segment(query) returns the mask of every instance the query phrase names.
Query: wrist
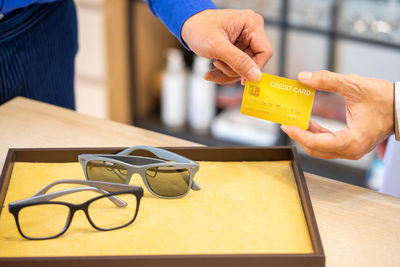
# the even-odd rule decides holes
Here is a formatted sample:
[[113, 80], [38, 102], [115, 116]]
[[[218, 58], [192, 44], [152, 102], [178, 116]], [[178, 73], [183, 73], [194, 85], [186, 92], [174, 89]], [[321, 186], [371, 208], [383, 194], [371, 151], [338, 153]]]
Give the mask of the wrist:
[[400, 122], [400, 82], [398, 82], [394, 84], [393, 89], [393, 111], [394, 125], [394, 129], [395, 137], [396, 141], [400, 141], [400, 128], [399, 130]]
[[382, 140], [393, 134], [395, 130], [394, 109], [394, 83], [384, 80], [378, 80], [379, 82], [375, 87], [374, 92], [370, 92], [370, 94], [368, 94], [368, 98], [374, 102], [373, 105], [370, 101], [367, 105], [373, 106], [374, 111], [369, 113], [369, 118], [371, 125], [375, 129], [378, 134], [378, 139]]
[[151, 11], [155, 15], [162, 20], [172, 34], [178, 38], [184, 46], [181, 33], [183, 25], [189, 18], [198, 13], [204, 10], [209, 9], [216, 9], [216, 7], [211, 0], [201, 0], [191, 1], [183, 0], [165, 1], [147, 0]]
[[[194, 34], [198, 35], [202, 29], [198, 29], [199, 25], [204, 29], [206, 24], [209, 19], [214, 17], [214, 15], [209, 15], [209, 13], [212, 13], [216, 10], [210, 9], [206, 9], [194, 14], [188, 18], [187, 19], [182, 25], [180, 35], [181, 35], [181, 39], [190, 49], [190, 45], [193, 34]], [[196, 41], [200, 41], [201, 40], [196, 40]]]

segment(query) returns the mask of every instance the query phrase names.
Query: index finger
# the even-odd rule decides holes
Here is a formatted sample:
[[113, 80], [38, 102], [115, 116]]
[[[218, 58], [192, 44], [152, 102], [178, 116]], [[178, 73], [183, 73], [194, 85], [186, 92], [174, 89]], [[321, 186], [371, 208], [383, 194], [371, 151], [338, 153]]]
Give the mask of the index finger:
[[259, 27], [254, 33], [250, 41], [250, 48], [254, 55], [252, 58], [256, 63], [259, 67], [261, 69], [264, 67], [266, 63], [270, 60], [273, 55], [273, 50], [270, 43], [268, 38], [264, 30], [264, 27]]

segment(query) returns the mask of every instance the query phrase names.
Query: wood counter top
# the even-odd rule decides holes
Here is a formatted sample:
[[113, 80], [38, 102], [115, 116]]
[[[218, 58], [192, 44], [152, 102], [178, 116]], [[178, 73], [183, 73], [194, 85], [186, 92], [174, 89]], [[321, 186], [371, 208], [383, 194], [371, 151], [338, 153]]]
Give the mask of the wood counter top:
[[[371, 266], [400, 266], [400, 199], [382, 194], [366, 189], [306, 173], [306, 178], [325, 252], [327, 267], [340, 266], [364, 267]], [[91, 117], [58, 107], [19, 97], [0, 106], [0, 163], [2, 167], [9, 148], [34, 147], [126, 147], [139, 144], [157, 146], [198, 146], [199, 144], [157, 133], [132, 126]]]

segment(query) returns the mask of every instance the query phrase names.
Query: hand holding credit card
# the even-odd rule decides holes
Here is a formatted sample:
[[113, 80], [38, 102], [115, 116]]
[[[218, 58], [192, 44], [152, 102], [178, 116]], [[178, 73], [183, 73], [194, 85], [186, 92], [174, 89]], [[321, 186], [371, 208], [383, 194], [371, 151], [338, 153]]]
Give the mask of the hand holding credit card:
[[260, 81], [256, 82], [251, 82], [247, 81], [245, 86], [241, 108], [241, 113], [250, 116], [286, 125], [293, 125], [305, 130], [308, 128], [315, 93], [315, 89], [304, 85], [297, 81], [268, 74], [262, 73], [262, 77]]

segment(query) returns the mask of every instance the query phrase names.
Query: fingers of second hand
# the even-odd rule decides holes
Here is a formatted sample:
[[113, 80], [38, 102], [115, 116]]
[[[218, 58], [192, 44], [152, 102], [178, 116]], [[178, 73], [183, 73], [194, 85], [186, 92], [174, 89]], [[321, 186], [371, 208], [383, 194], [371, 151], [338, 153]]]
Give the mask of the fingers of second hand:
[[327, 159], [335, 159], [340, 158], [340, 155], [336, 154], [338, 153], [326, 152], [322, 152], [315, 150], [308, 150], [307, 148], [303, 148], [305, 152], [309, 155], [313, 157], [315, 157]]
[[[300, 147], [302, 147], [305, 152], [309, 155], [315, 157], [327, 159], [335, 159], [340, 157], [337, 153], [333, 152], [329, 152], [318, 149], [318, 147], [312, 147], [312, 148], [305, 142], [299, 141], [301, 140], [296, 140]], [[316, 133], [315, 135], [317, 135]]]
[[285, 132], [295, 141], [299, 143], [302, 147], [307, 149], [311, 151], [316, 151], [324, 153], [337, 153], [339, 146], [343, 141], [338, 139], [336, 134], [331, 132], [314, 133], [310, 131], [306, 131], [296, 127], [286, 127], [287, 130]]
[[311, 137], [318, 135], [308, 131], [302, 130], [296, 127], [288, 126], [283, 126], [282, 128], [289, 136], [291, 138], [298, 143], [301, 148], [309, 155], [315, 157], [330, 159], [336, 158], [339, 156], [334, 153], [326, 152], [322, 152], [317, 149], [313, 148], [312, 148], [308, 145], [308, 141], [307, 135]]
[[325, 128], [316, 122], [311, 120], [310, 122], [308, 131], [312, 132], [313, 133], [333, 133], [330, 130]]

